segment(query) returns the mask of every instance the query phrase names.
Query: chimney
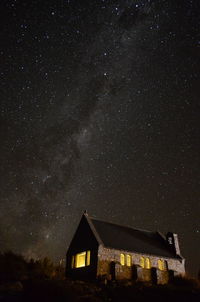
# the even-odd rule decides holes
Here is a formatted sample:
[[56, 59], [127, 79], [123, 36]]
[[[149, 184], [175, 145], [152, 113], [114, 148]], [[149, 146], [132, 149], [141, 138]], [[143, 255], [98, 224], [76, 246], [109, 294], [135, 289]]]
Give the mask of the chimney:
[[178, 239], [178, 235], [174, 233], [170, 232], [168, 232], [166, 236], [166, 237], [168, 244], [175, 253], [180, 256], [180, 251]]

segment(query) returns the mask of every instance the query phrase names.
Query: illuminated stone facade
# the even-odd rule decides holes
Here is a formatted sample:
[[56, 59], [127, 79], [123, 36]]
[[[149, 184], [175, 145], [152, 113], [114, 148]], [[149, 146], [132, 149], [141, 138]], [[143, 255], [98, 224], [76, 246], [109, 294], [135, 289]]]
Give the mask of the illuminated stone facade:
[[[152, 255], [148, 254], [140, 254], [122, 250], [118, 250], [102, 247], [104, 246], [99, 246], [98, 253], [98, 259], [97, 276], [101, 276], [108, 279], [112, 279], [123, 280], [123, 279], [154, 282], [160, 284], [168, 283], [168, 282], [173, 276], [185, 274], [185, 259], [173, 259], [165, 257], [165, 258]], [[120, 264], [120, 253], [131, 255], [131, 260], [132, 264], [131, 267], [124, 265]], [[148, 258], [150, 259], [151, 267], [148, 269], [141, 267], [140, 262], [141, 257]], [[158, 267], [158, 263], [161, 259], [165, 261], [167, 265], [165, 269], [161, 271]]]
[[67, 252], [66, 273], [66, 277], [70, 277], [76, 279], [96, 279], [119, 280], [126, 280], [141, 281], [160, 284], [168, 283], [173, 276], [185, 274], [185, 261], [180, 252], [177, 234], [169, 233], [165, 236], [158, 232], [152, 232], [134, 229], [101, 221], [91, 218], [84, 214], [77, 229]]

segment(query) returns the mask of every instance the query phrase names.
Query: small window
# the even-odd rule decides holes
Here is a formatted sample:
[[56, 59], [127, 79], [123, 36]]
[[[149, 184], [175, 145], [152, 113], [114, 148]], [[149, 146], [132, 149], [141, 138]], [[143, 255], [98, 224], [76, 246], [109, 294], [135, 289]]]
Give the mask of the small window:
[[127, 266], [129, 266], [130, 268], [131, 264], [131, 256], [130, 255], [126, 255], [126, 260]]
[[74, 268], [78, 268], [88, 266], [90, 265], [90, 251], [88, 250], [89, 251], [85, 251], [72, 256], [71, 267]]
[[150, 269], [151, 267], [150, 259], [149, 258], [145, 258], [145, 267], [146, 269]]
[[141, 257], [140, 260], [140, 265], [143, 269], [145, 266], [145, 264], [144, 257]]
[[121, 265], [125, 265], [125, 255], [124, 254], [120, 254], [120, 263]]
[[76, 268], [83, 267], [86, 265], [86, 252], [83, 252], [76, 255], [76, 261], [75, 266]]
[[166, 264], [164, 260], [159, 259], [158, 262], [158, 269], [164, 271], [166, 268]]
[[172, 237], [170, 237], [168, 238], [168, 242], [171, 246], [173, 243]]
[[87, 254], [86, 261], [86, 265], [89, 266], [90, 264], [90, 251], [88, 249]]
[[74, 262], [75, 258], [76, 257], [72, 256], [71, 264], [71, 268], [74, 268], [75, 267], [75, 263]]

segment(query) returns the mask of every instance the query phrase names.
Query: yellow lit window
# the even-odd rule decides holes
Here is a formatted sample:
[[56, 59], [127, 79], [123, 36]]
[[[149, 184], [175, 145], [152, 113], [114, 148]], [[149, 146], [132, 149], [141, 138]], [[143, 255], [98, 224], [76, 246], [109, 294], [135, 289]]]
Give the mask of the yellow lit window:
[[75, 267], [77, 268], [82, 267], [84, 267], [86, 264], [86, 252], [83, 252], [76, 255]]
[[129, 266], [130, 268], [131, 264], [131, 256], [130, 255], [126, 255], [126, 260], [127, 266]]
[[120, 263], [121, 265], [125, 265], [125, 255], [124, 254], [120, 254]]
[[71, 265], [72, 268], [78, 268], [88, 266], [90, 265], [90, 251], [88, 251], [90, 250], [79, 253], [74, 256], [72, 256], [72, 260]]
[[159, 259], [158, 262], [158, 269], [161, 270], [165, 270], [165, 262], [163, 260]]
[[86, 265], [89, 266], [90, 264], [90, 251], [88, 250], [87, 252]]
[[145, 258], [145, 267], [146, 269], [150, 269], [151, 267], [150, 259], [149, 258]]
[[74, 268], [75, 264], [74, 262], [75, 258], [76, 257], [72, 256], [71, 267], [72, 268]]
[[144, 257], [141, 257], [140, 260], [140, 265], [143, 269], [145, 266], [145, 264]]

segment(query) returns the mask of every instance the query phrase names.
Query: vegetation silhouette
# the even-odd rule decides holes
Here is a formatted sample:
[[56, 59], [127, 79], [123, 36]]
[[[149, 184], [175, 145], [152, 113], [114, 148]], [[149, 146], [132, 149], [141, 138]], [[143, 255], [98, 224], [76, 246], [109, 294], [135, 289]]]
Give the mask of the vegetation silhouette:
[[189, 301], [193, 302], [200, 301], [200, 282], [196, 279], [185, 277], [176, 277], [169, 284], [163, 285], [157, 285], [148, 283], [140, 282], [136, 280], [128, 281], [109, 281], [105, 286], [105, 283], [94, 280], [91, 281], [73, 280], [65, 278], [63, 264], [56, 265], [48, 258], [37, 260], [32, 259], [26, 260], [23, 256], [15, 254], [10, 251], [0, 254], [0, 302], [39, 301], [70, 301], [74, 302], [81, 301], [128, 301], [142, 302], [147, 300], [158, 301], [177, 301]]

